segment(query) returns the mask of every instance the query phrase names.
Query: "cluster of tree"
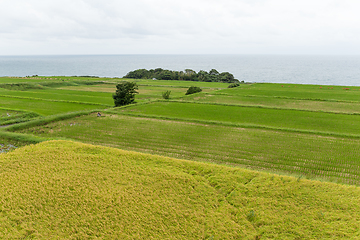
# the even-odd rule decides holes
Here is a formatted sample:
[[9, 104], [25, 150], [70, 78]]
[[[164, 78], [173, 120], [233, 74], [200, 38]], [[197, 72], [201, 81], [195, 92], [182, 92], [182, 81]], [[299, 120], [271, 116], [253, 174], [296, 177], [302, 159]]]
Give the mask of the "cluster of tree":
[[170, 80], [184, 80], [191, 81], [214, 82], [219, 82], [230, 83], [239, 82], [239, 80], [235, 79], [233, 75], [229, 72], [225, 72], [219, 73], [216, 69], [212, 69], [208, 72], [201, 70], [198, 72], [190, 69], [186, 69], [183, 71], [177, 71], [167, 70], [161, 68], [151, 69], [150, 70], [142, 69], [135, 70], [128, 73], [123, 78], [140, 79], [147, 79]]

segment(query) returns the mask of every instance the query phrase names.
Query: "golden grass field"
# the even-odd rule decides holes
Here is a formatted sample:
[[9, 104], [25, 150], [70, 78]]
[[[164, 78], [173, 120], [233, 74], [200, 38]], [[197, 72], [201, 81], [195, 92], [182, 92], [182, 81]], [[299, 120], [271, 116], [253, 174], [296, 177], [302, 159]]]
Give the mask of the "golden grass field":
[[358, 187], [327, 183], [265, 173], [207, 163], [201, 163], [133, 152], [69, 141], [50, 141], [26, 146], [0, 156], [0, 239], [7, 239], [360, 239], [360, 191]]

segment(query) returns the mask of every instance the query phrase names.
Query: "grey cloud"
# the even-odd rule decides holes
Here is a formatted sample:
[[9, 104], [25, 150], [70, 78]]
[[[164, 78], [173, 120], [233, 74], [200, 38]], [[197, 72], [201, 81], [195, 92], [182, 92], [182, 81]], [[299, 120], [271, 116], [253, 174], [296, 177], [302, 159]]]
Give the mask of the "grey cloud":
[[0, 54], [9, 54], [16, 48], [21, 49], [27, 46], [34, 46], [35, 51], [41, 51], [43, 45], [46, 52], [56, 44], [61, 52], [81, 49], [85, 52], [90, 51], [115, 51], [115, 53], [129, 53], [136, 52], [140, 49], [148, 53], [166, 50], [170, 53], [200, 51], [197, 53], [252, 53], [258, 53], [260, 46], [263, 52], [275, 52], [282, 48], [292, 53], [308, 48], [311, 54], [316, 46], [337, 46], [341, 49], [340, 44], [348, 44], [352, 46], [360, 46], [360, 31], [358, 27], [360, 22], [357, 11], [360, 7], [360, 2], [356, 0], [316, 0], [291, 1], [283, 0], [186, 0], [180, 1], [158, 0], [135, 0], [131, 1], [115, 0], [55, 0], [51, 1], [39, 0], [20, 0], [0, 1], [0, 47]]

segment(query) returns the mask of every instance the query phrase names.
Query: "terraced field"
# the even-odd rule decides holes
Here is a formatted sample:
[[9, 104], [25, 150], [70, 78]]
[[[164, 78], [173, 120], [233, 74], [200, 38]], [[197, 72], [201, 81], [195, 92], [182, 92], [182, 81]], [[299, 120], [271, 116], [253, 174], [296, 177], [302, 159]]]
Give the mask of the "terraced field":
[[[139, 92], [137, 99], [140, 104], [119, 108], [112, 108], [111, 90], [120, 79], [91, 79], [82, 80], [78, 78], [65, 79], [66, 85], [62, 84], [61, 77], [53, 78], [54, 83], [49, 83], [49, 79], [42, 79], [37, 83], [32, 81], [29, 83], [40, 85], [45, 81], [47, 86], [42, 89], [29, 89], [25, 91], [0, 89], [4, 99], [11, 99], [11, 103], [1, 102], [8, 109], [25, 109], [50, 118], [8, 127], [8, 131], [46, 138], [60, 138], [73, 139], [84, 142], [173, 157], [235, 165], [249, 168], [304, 177], [322, 179], [351, 184], [360, 184], [359, 177], [360, 122], [359, 107], [360, 92], [348, 87], [330, 86], [266, 84], [244, 84], [239, 87], [230, 89], [220, 83], [195, 83], [205, 85], [203, 93], [185, 96], [187, 82], [171, 81], [138, 80]], [[160, 100], [162, 92], [168, 90], [175, 91], [170, 101]], [[102, 111], [102, 117], [98, 118], [95, 114], [81, 113], [82, 109], [92, 112]], [[80, 111], [76, 118], [63, 116], [68, 113]], [[63, 114], [59, 117], [53, 117], [53, 114]]]
[[[243, 84], [236, 88], [228, 89], [225, 83], [213, 83], [147, 80], [136, 80], [140, 88], [135, 104], [114, 109], [111, 95], [115, 90], [115, 85], [125, 79], [106, 79], [83, 77], [32, 77], [28, 78], [0, 78], [0, 156], [2, 192], [0, 206], [0, 238], [17, 239], [36, 238], [45, 239], [57, 237], [68, 238], [129, 238], [233, 239], [359, 239], [358, 199], [360, 179], [360, 91], [354, 87], [277, 84]], [[186, 88], [192, 85], [201, 86], [204, 92], [185, 96]], [[171, 100], [162, 100], [161, 92], [171, 90]], [[88, 143], [92, 146], [66, 141], [46, 141], [62, 139]], [[99, 145], [138, 152], [132, 153], [93, 145]], [[325, 181], [351, 185], [343, 186]], [[143, 155], [138, 153], [149, 153], [157, 156]], [[110, 210], [103, 206], [112, 206]]]

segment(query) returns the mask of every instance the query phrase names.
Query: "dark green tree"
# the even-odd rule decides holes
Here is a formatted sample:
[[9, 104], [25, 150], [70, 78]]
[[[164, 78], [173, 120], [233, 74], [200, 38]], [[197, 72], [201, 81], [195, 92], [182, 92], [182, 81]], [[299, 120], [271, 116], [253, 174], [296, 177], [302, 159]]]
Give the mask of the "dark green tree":
[[209, 72], [210, 75], [214, 75], [215, 76], [219, 75], [219, 72], [215, 69], [211, 69]]
[[202, 70], [201, 69], [198, 73], [198, 77], [199, 81], [207, 82], [210, 81], [209, 76], [209, 75], [206, 71]]
[[220, 74], [219, 75], [221, 82], [227, 83], [231, 83], [236, 81], [234, 77], [231, 73], [227, 72], [223, 72]]
[[135, 102], [135, 94], [137, 94], [138, 85], [134, 82], [123, 82], [116, 85], [117, 90], [113, 96], [115, 107], [126, 105], [130, 104]]

